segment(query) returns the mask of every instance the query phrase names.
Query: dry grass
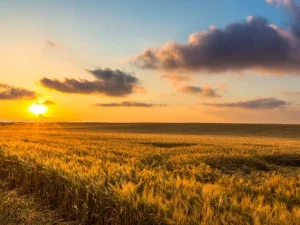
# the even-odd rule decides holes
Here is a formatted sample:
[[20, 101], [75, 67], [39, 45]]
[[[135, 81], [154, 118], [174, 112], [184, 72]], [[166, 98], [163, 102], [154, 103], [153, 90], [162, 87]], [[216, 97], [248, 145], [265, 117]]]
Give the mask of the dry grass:
[[[142, 133], [130, 133], [139, 131], [135, 126], [133, 130], [126, 127], [126, 132], [115, 125], [113, 134], [110, 127], [97, 125], [79, 124], [14, 124], [0, 126], [0, 178], [8, 183], [10, 189], [17, 188], [21, 194], [33, 196], [44, 201], [54, 209], [59, 210], [61, 217], [79, 224], [229, 224], [300, 224], [300, 140], [295, 138], [298, 126], [290, 126], [287, 133], [273, 125], [278, 132], [272, 131], [272, 135], [241, 136], [240, 132], [234, 133], [241, 125], [228, 130], [229, 135], [189, 135], [188, 129], [190, 125], [181, 125], [186, 134], [168, 134], [171, 132], [157, 132], [160, 134], [144, 134], [145, 127], [154, 125], [143, 124]], [[229, 125], [219, 125], [219, 132], [224, 133]], [[254, 133], [262, 130], [260, 125], [255, 132], [255, 127], [251, 128]], [[272, 128], [266, 127], [264, 131]]]

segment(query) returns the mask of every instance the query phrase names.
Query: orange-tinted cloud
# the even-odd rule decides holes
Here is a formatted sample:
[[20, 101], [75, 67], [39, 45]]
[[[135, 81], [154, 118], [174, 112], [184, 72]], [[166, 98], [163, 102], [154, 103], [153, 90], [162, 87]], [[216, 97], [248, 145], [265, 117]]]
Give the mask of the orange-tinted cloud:
[[300, 92], [298, 91], [293, 91], [295, 92], [291, 91], [284, 91], [286, 92], [282, 92], [282, 94], [287, 95], [300, 95]]
[[182, 83], [186, 82], [191, 81], [191, 77], [187, 75], [185, 75], [178, 73], [166, 73], [162, 75], [161, 76], [162, 79], [166, 79], [170, 80], [173, 85], [176, 86], [180, 84], [181, 83]]
[[53, 105], [58, 104], [56, 102], [49, 100], [47, 100], [42, 103], [45, 105]]
[[157, 107], [168, 106], [165, 104], [154, 104], [150, 103], [136, 102], [122, 101], [124, 102], [116, 103], [101, 103], [95, 104], [96, 106], [107, 107]]
[[229, 89], [229, 85], [224, 83], [220, 83], [218, 84], [217, 85], [217, 89], [227, 91]]

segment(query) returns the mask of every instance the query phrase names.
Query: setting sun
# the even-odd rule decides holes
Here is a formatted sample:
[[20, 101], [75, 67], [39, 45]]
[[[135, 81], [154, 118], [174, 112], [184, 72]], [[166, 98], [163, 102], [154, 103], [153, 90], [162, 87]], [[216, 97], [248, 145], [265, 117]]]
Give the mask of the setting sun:
[[30, 107], [29, 105], [29, 108], [28, 108], [30, 112], [36, 115], [42, 115], [47, 112], [48, 109], [47, 108], [45, 105], [33, 103]]

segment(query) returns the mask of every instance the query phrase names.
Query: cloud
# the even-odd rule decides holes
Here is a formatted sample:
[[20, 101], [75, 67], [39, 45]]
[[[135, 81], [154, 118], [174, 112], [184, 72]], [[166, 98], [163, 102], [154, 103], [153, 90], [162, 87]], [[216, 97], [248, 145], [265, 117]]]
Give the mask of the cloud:
[[284, 6], [292, 19], [288, 30], [281, 29], [270, 23], [263, 17], [250, 16], [245, 21], [233, 23], [228, 25], [223, 29], [212, 27], [206, 31], [201, 31], [190, 35], [188, 43], [184, 44], [176, 42], [171, 42], [167, 43], [163, 46], [155, 48], [148, 48], [140, 54], [134, 57], [129, 61], [134, 65], [143, 69], [151, 69], [171, 72], [186, 72], [205, 71], [219, 73], [229, 71], [241, 71], [251, 69], [272, 73], [294, 73], [300, 71], [300, 34], [300, 7], [292, 1], [279, 1], [282, 2], [287, 2]]
[[148, 93], [148, 90], [145, 88], [141, 86], [137, 86], [133, 88], [133, 92], [137, 93], [142, 94]]
[[35, 104], [42, 105], [54, 105], [57, 103], [55, 102], [50, 100], [46, 100], [40, 99], [36, 101], [35, 100]]
[[283, 5], [287, 6], [293, 3], [293, 1], [291, 0], [266, 0], [267, 3], [272, 4], [278, 6]]
[[191, 86], [186, 86], [182, 88], [179, 90], [179, 92], [193, 94], [197, 93], [201, 93], [202, 92], [202, 88], [201, 87]]
[[291, 91], [284, 91], [286, 92], [282, 92], [282, 94], [287, 95], [300, 95], [300, 92], [298, 91], [293, 91], [295, 92]]
[[95, 104], [96, 106], [107, 107], [157, 107], [168, 106], [165, 104], [153, 104], [149, 103], [135, 102], [124, 101], [120, 103], [101, 103]]
[[195, 95], [199, 94], [206, 97], [219, 97], [221, 96], [217, 94], [215, 90], [209, 87], [205, 87], [191, 86], [185, 86], [178, 90], [178, 92], [189, 94]]
[[44, 105], [54, 105], [57, 103], [55, 102], [50, 100], [46, 100], [41, 103]]
[[180, 82], [181, 83], [187, 82], [191, 80], [191, 77], [189, 76], [178, 73], [166, 73], [160, 76], [162, 77], [160, 78], [165, 79], [169, 79], [173, 85], [177, 86]]
[[135, 77], [128, 73], [124, 72], [120, 70], [113, 70], [106, 68], [107, 69], [86, 70], [90, 73], [97, 79], [93, 81], [89, 81], [84, 79], [77, 80], [72, 78], [66, 78], [62, 81], [55, 79], [43, 78], [40, 80], [40, 84], [45, 87], [54, 90], [65, 93], [90, 94], [95, 93], [99, 93], [104, 94], [108, 96], [125, 96], [129, 94], [133, 93], [136, 88], [139, 87], [139, 79]]
[[61, 45], [59, 43], [52, 41], [48, 40], [50, 41], [46, 41], [46, 44], [50, 46], [51, 47], [58, 47]]
[[179, 93], [161, 93], [160, 96], [163, 97], [174, 97], [178, 98], [179, 97], [184, 97], [177, 94]]
[[272, 4], [278, 6], [278, 7], [283, 6], [286, 10], [289, 16], [290, 20], [290, 28], [292, 33], [298, 38], [300, 38], [300, 9], [299, 5], [296, 4], [295, 1], [291, 0], [265, 0], [270, 4]]
[[242, 101], [227, 103], [207, 103], [204, 105], [219, 107], [228, 107], [235, 108], [254, 109], [269, 109], [282, 108], [288, 105], [289, 105], [289, 103], [275, 98], [260, 98], [258, 99], [250, 100], [246, 101]]
[[228, 91], [229, 87], [229, 85], [224, 83], [221, 83], [217, 84], [217, 89], [221, 90]]
[[0, 84], [0, 100], [11, 100], [30, 99], [34, 99], [36, 98], [38, 94], [36, 92], [25, 89], [24, 88], [14, 87], [4, 84]]

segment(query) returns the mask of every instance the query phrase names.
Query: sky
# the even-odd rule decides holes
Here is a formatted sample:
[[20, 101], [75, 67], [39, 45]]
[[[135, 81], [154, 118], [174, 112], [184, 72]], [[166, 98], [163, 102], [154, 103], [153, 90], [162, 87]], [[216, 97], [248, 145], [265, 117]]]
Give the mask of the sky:
[[[300, 123], [300, 17], [300, 2], [291, 0], [249, 0], [241, 2], [240, 0], [142, 0], [102, 1], [90, 0], [42, 1], [30, 0], [2, 0], [0, 4], [1, 47], [0, 64], [0, 120], [32, 121], [109, 122], [199, 122], [244, 123]], [[32, 113], [32, 105], [42, 105], [48, 111], [40, 113]]]

